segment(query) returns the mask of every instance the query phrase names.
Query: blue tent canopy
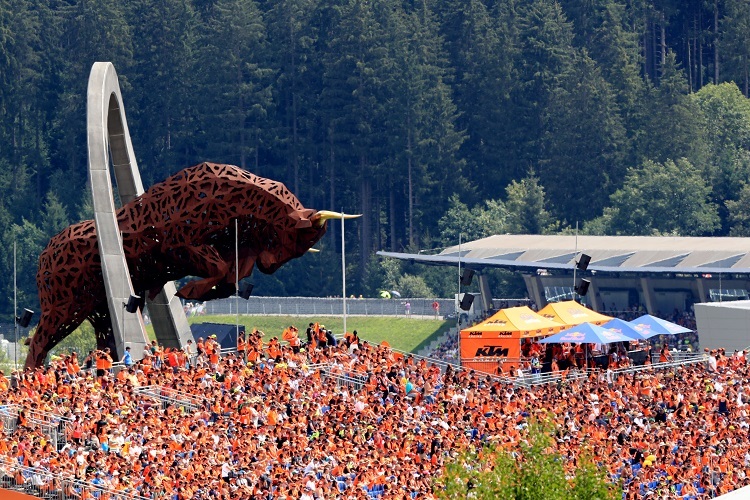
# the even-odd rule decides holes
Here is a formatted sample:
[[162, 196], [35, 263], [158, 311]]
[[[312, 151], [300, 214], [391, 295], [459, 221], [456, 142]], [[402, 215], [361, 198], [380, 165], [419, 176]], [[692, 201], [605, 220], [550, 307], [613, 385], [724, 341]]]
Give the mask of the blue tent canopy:
[[628, 341], [634, 340], [632, 338], [617, 332], [595, 325], [588, 323], [583, 323], [563, 331], [539, 341], [541, 343], [592, 343], [607, 344], [615, 342]]
[[631, 339], [646, 339], [647, 337], [633, 326], [632, 324], [618, 318], [615, 318], [604, 324], [600, 326], [604, 328], [609, 329], [626, 336], [631, 337]]
[[648, 338], [659, 335], [671, 335], [691, 332], [691, 330], [674, 323], [647, 314], [629, 322], [632, 326], [642, 334], [644, 338]]

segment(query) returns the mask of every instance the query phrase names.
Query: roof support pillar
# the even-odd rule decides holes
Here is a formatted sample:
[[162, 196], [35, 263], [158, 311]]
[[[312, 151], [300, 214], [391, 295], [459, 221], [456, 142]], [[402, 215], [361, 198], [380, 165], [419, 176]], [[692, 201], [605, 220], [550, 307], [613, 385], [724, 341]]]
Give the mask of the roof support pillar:
[[601, 305], [601, 298], [599, 294], [599, 291], [596, 280], [592, 278], [589, 278], [590, 282], [588, 295], [590, 299], [592, 309], [598, 312], [602, 312]]
[[538, 309], [540, 309], [547, 305], [547, 303], [543, 291], [543, 287], [540, 276], [530, 275], [524, 274], [523, 276], [527, 289], [527, 296], [536, 303]]
[[655, 309], [653, 301], [653, 290], [652, 286], [651, 279], [647, 277], [640, 277], [640, 283], [642, 291], [642, 295], [648, 314], [655, 314]]
[[699, 302], [703, 303], [708, 302], [708, 288], [706, 280], [703, 278], [698, 278], [696, 279]]
[[479, 287], [480, 291], [481, 297], [482, 314], [492, 309], [492, 296], [491, 291], [489, 285], [489, 281], [487, 276], [483, 274], [478, 274]]

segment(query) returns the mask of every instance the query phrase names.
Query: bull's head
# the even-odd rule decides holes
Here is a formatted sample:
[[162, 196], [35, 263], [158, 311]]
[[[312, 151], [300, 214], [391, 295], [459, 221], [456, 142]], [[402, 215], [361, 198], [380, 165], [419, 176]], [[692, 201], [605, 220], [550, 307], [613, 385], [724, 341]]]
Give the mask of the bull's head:
[[352, 219], [362, 216], [323, 210], [319, 211], [305, 209], [294, 211], [289, 216], [294, 229], [276, 233], [275, 237], [281, 237], [281, 245], [272, 237], [267, 239], [263, 249], [258, 254], [256, 265], [261, 272], [268, 274], [273, 273], [286, 262], [302, 255], [309, 251], [317, 251], [313, 247], [322, 237], [325, 233], [327, 228], [327, 221], [333, 219]]

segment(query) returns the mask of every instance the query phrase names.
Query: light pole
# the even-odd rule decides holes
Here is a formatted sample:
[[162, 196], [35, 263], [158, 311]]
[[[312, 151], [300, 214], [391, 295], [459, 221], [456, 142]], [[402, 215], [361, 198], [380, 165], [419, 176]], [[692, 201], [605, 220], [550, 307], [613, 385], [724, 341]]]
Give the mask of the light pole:
[[14, 233], [13, 256], [13, 269], [14, 291], [14, 369], [16, 372], [18, 368], [17, 364], [18, 342], [18, 326], [17, 303], [17, 264], [16, 260], [17, 256], [17, 246], [15, 234]]
[[[239, 268], [238, 245], [238, 219], [235, 219], [235, 283], [236, 287], [235, 292], [236, 320], [236, 334], [235, 347], [237, 347], [239, 340]], [[248, 348], [245, 346], [245, 350]]]
[[345, 245], [345, 239], [344, 228], [345, 218], [344, 211], [342, 206], [341, 215], [341, 237], [342, 259], [342, 295], [343, 317], [343, 334], [346, 334], [347, 330], [347, 319], [346, 296], [346, 290]]
[[461, 299], [461, 252], [462, 236], [459, 231], [458, 258], [458, 288], [457, 301], [458, 307], [456, 308], [457, 324], [457, 334], [458, 356], [458, 365], [461, 366], [461, 346], [460, 327], [461, 305], [460, 307]]
[[574, 270], [573, 277], [573, 287], [574, 291], [573, 298], [575, 300], [576, 278], [577, 278], [576, 274], [577, 268], [577, 263], [575, 260], [577, 257], [577, 249], [578, 227], [578, 221], [576, 221], [575, 243], [574, 252], [574, 262], [573, 266], [574, 266], [573, 272]]

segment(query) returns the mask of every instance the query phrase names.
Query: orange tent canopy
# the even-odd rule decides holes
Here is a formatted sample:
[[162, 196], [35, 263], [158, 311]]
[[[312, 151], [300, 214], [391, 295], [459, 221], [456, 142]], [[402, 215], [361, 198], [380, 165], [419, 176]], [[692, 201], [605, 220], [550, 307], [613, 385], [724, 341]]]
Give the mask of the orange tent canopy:
[[472, 333], [476, 334], [480, 332], [504, 332], [513, 333], [512, 338], [523, 338], [550, 335], [563, 329], [567, 326], [544, 317], [538, 314], [525, 305], [520, 307], [507, 308], [501, 310], [483, 322], [461, 331], [462, 339]]
[[588, 322], [597, 325], [601, 325], [613, 319], [613, 318], [599, 313], [587, 308], [575, 301], [571, 300], [554, 303], [550, 303], [538, 312], [539, 314], [550, 320], [560, 323], [567, 326], [576, 326], [580, 324]]

